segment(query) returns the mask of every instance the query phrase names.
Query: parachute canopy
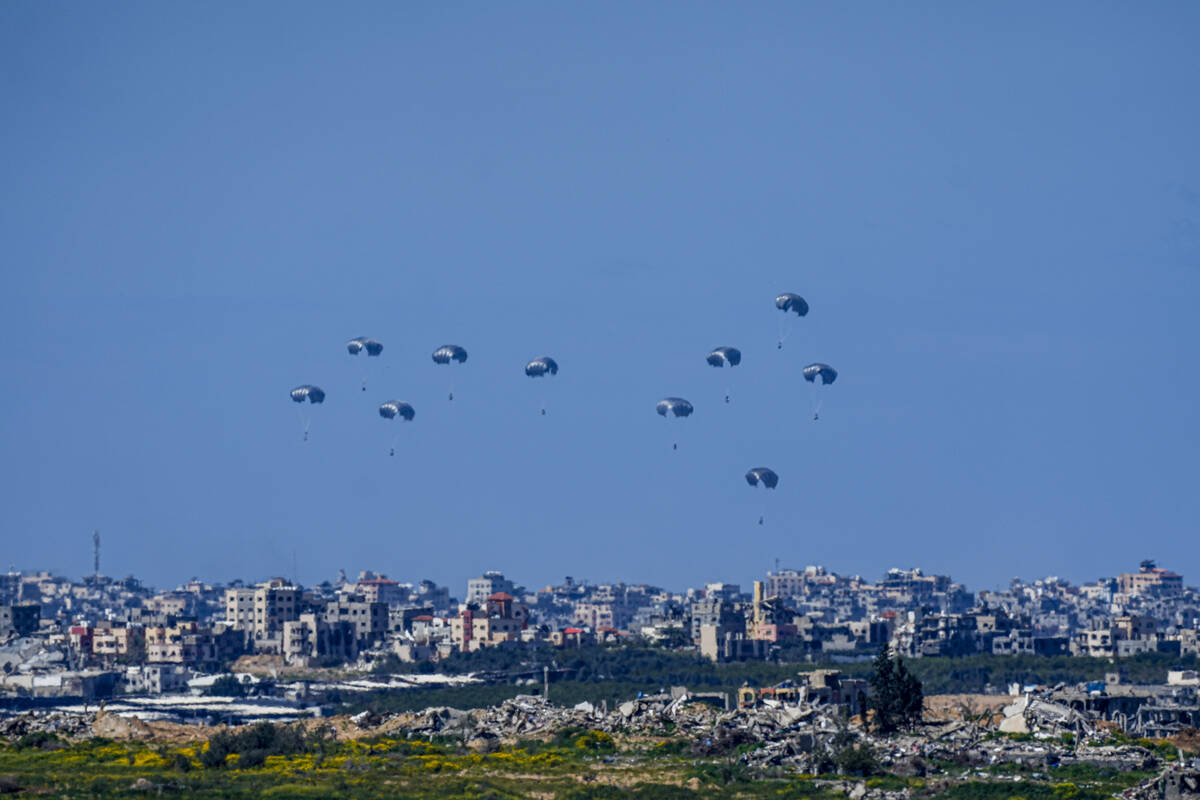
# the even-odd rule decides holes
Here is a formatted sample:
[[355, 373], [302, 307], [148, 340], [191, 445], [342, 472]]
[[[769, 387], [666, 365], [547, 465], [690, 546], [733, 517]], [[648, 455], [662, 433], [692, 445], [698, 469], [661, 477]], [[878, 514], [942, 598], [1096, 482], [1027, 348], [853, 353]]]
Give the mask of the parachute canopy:
[[724, 346], [716, 348], [709, 353], [706, 358], [707, 363], [714, 367], [737, 366], [741, 360], [741, 352], [737, 348]]
[[536, 377], [550, 375], [556, 375], [558, 371], [558, 366], [556, 361], [552, 357], [544, 356], [531, 360], [525, 367], [525, 375], [532, 377]]
[[302, 385], [291, 390], [290, 395], [293, 402], [302, 403], [306, 400], [314, 404], [323, 402], [325, 398], [325, 392], [317, 386], [311, 385]]
[[433, 352], [432, 357], [433, 361], [438, 364], [447, 364], [453, 361], [461, 363], [466, 362], [468, 355], [465, 349], [456, 345], [446, 345], [439, 348]]
[[368, 356], [378, 356], [382, 353], [383, 345], [378, 341], [368, 337], [358, 337], [347, 342], [347, 350], [352, 355], [358, 355], [364, 348], [367, 352]]
[[669, 397], [659, 401], [656, 405], [656, 412], [660, 415], [666, 417], [670, 414], [676, 417], [686, 417], [692, 414], [694, 409], [691, 403], [684, 399], [676, 397]]
[[814, 383], [819, 375], [822, 385], [832, 384], [836, 379], [838, 374], [836, 370], [827, 364], [819, 363], [814, 363], [804, 367], [802, 372], [806, 381]]
[[766, 488], [773, 489], [777, 486], [779, 479], [777, 474], [771, 469], [764, 467], [750, 469], [745, 475], [745, 479], [750, 486], [756, 486], [760, 483]]
[[777, 308], [786, 313], [793, 312], [802, 317], [808, 313], [809, 307], [806, 301], [798, 295], [793, 293], [784, 293], [777, 296], [775, 303]]
[[415, 417], [415, 412], [412, 406], [406, 402], [392, 400], [381, 404], [378, 410], [381, 417], [388, 419], [392, 419], [398, 416], [402, 417], [404, 421], [410, 421]]

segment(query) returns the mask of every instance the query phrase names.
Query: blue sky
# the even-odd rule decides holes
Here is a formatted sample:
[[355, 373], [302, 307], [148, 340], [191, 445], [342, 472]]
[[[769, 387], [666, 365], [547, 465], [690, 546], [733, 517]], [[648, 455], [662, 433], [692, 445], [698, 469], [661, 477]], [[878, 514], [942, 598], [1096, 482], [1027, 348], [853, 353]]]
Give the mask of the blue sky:
[[[463, 586], [468, 576], [496, 568], [533, 587], [567, 576], [687, 586], [718, 579], [748, 583], [776, 561], [873, 576], [894, 565], [949, 572], [976, 589], [1047, 573], [1088, 580], [1154, 558], [1195, 580], [1200, 564], [1196, 342], [1200, 340], [1200, 105], [1195, 101], [1200, 11], [1194, 3], [757, 3], [477, 3], [235, 4], [14, 2], [0, 5], [0, 254], [0, 321], [6, 389], [0, 398], [0, 521], [6, 566], [90, 572], [90, 531], [104, 536], [104, 571], [159, 583], [293, 573], [307, 583], [363, 569]], [[841, 372], [816, 423], [800, 368], [815, 360]], [[813, 307], [778, 351], [775, 294], [798, 291]], [[287, 391], [309, 381], [327, 390], [306, 443]], [[697, 413], [678, 426], [653, 414], [664, 395], [690, 398]], [[745, 361], [727, 377], [703, 363], [711, 347], [738, 345]], [[361, 334], [381, 339], [386, 351], [370, 364], [348, 357], [343, 342]], [[417, 418], [401, 430], [374, 413], [390, 397], [413, 403]], [[524, 362], [545, 353], [560, 361], [560, 375], [540, 384], [522, 375]], [[763, 464], [782, 477], [774, 494], [749, 488], [741, 474]], [[448, 342], [470, 350], [463, 367], [434, 367], [429, 353]]]

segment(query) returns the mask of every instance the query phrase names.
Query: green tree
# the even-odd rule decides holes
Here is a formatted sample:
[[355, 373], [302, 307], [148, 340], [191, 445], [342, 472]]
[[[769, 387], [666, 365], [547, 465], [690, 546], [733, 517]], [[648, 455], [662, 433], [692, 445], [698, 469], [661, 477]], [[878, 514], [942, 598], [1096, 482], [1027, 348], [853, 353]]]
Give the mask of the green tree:
[[919, 679], [907, 668], [898, 656], [893, 660], [885, 644], [875, 660], [872, 673], [868, 680], [871, 689], [870, 704], [875, 713], [876, 728], [881, 732], [892, 732], [903, 726], [909, 726], [921, 720], [923, 708], [923, 688]]
[[223, 675], [214, 680], [213, 684], [202, 693], [208, 696], [231, 697], [244, 697], [248, 694], [247, 686], [240, 681], [235, 675]]
[[897, 658], [896, 665], [896, 679], [900, 702], [899, 713], [902, 723], [906, 726], [911, 726], [921, 721], [923, 714], [923, 706], [924, 696], [922, 683], [914, 674], [909, 671], [901, 659]]
[[874, 719], [877, 730], [884, 732], [894, 731], [898, 726], [896, 715], [898, 704], [898, 693], [894, 665], [889, 653], [889, 647], [885, 644], [881, 649], [875, 660], [872, 673], [868, 680], [870, 688], [870, 704], [875, 713]]

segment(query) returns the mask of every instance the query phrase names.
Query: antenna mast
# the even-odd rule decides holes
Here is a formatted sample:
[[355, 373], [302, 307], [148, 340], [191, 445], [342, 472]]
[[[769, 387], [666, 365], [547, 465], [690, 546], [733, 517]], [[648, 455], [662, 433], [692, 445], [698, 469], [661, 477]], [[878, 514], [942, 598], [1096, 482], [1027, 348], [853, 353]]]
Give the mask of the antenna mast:
[[94, 557], [93, 562], [93, 573], [94, 577], [99, 577], [100, 573], [100, 535], [98, 530], [94, 531], [92, 536], [93, 542]]

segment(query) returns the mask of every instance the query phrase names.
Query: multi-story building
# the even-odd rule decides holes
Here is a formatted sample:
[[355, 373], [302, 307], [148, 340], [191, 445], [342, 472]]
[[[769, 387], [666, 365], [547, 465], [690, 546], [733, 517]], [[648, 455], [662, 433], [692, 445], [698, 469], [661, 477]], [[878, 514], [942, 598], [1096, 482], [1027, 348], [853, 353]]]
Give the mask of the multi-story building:
[[481, 577], [469, 579], [465, 603], [482, 607], [492, 595], [499, 593], [516, 594], [517, 590], [512, 581], [506, 579], [500, 571], [487, 571]]
[[487, 599], [482, 613], [469, 606], [461, 611], [459, 615], [450, 619], [451, 641], [459, 650], [468, 651], [503, 643], [519, 641], [527, 623], [527, 612], [524, 606], [517, 603], [511, 595], [501, 592], [493, 595]]
[[235, 587], [226, 590], [224, 599], [226, 623], [235, 629], [245, 631], [252, 634], [254, 629], [255, 590], [253, 588]]
[[388, 606], [385, 602], [369, 601], [359, 595], [344, 595], [335, 601], [325, 604], [319, 616], [322, 621], [330, 625], [341, 622], [349, 622], [353, 627], [353, 634], [360, 645], [365, 646], [380, 639], [387, 633], [389, 620]]
[[1164, 597], [1178, 596], [1183, 590], [1183, 580], [1181, 575], [1157, 567], [1154, 561], [1149, 560], [1141, 562], [1138, 573], [1123, 573], [1118, 575], [1117, 582], [1120, 593], [1129, 596], [1148, 594]]
[[377, 577], [359, 580], [353, 587], [354, 593], [362, 596], [365, 601], [371, 603], [382, 603], [387, 606], [403, 604], [408, 598], [407, 594], [402, 591], [399, 582], [382, 577]]
[[328, 621], [311, 612], [301, 614], [298, 620], [283, 622], [282, 645], [282, 652], [288, 659], [324, 657], [346, 660], [356, 658], [358, 651], [358, 639], [355, 624], [348, 620]]
[[92, 653], [104, 657], [124, 657], [140, 650], [144, 650], [145, 642], [145, 632], [142, 627], [114, 626], [105, 628], [96, 628], [92, 640]]

